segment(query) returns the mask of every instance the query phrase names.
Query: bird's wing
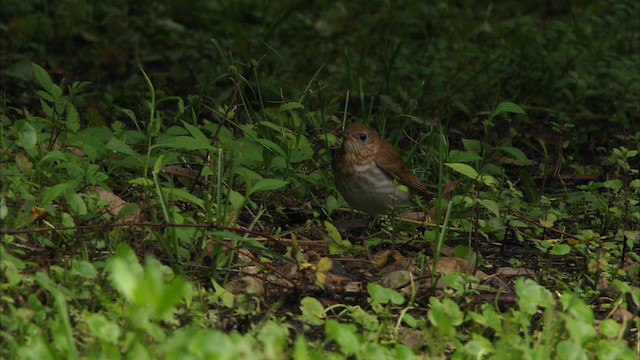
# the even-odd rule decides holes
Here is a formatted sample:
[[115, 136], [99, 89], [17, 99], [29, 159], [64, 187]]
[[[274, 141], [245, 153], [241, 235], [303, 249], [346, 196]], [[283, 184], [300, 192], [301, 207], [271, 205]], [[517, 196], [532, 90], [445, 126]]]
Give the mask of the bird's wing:
[[410, 188], [415, 193], [423, 195], [427, 195], [428, 193], [427, 188], [413, 172], [409, 166], [405, 163], [392, 146], [387, 143], [382, 143], [382, 145], [376, 156], [376, 164], [386, 173], [395, 179], [400, 183]]

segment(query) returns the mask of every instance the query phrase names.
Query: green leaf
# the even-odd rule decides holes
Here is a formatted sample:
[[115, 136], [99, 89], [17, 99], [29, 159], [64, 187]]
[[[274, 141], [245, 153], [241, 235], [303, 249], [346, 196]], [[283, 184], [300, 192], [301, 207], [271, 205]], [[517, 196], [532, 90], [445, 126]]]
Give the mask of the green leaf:
[[557, 343], [556, 348], [556, 355], [558, 359], [575, 360], [586, 360], [589, 358], [581, 345], [570, 339], [568, 340], [562, 340]]
[[328, 337], [337, 343], [344, 354], [349, 355], [353, 355], [357, 353], [360, 345], [360, 342], [357, 335], [357, 327], [353, 324], [340, 324], [337, 320], [331, 319], [325, 323], [325, 331]]
[[500, 216], [499, 212], [499, 208], [498, 204], [494, 200], [486, 199], [478, 199], [479, 204], [480, 204], [488, 210], [492, 212], [496, 217]]
[[235, 191], [231, 190], [229, 194], [229, 202], [235, 212], [239, 212], [241, 208], [245, 205], [246, 197], [243, 195]]
[[60, 97], [63, 94], [60, 88], [52, 82], [52, 80], [48, 73], [40, 66], [32, 62], [32, 66], [36, 80], [47, 92], [56, 98]]
[[506, 164], [511, 164], [519, 166], [528, 166], [536, 164], [536, 162], [527, 158], [523, 151], [517, 148], [510, 146], [503, 146], [498, 148], [511, 157], [504, 157], [501, 159], [501, 163]]
[[264, 160], [263, 155], [264, 147], [262, 146], [256, 141], [247, 137], [243, 137], [233, 142], [233, 146], [234, 150], [233, 153], [235, 156], [234, 160], [240, 165], [252, 165], [257, 162], [261, 162]]
[[60, 183], [62, 184], [57, 184], [51, 187], [46, 188], [42, 199], [41, 204], [47, 204], [54, 200], [58, 199], [69, 186], [69, 184], [67, 183]]
[[208, 140], [204, 141], [194, 138], [190, 136], [172, 136], [170, 137], [164, 137], [158, 141], [155, 145], [157, 147], [164, 147], [173, 149], [196, 150], [202, 150], [213, 151], [213, 147]]
[[3, 195], [0, 195], [0, 220], [5, 220], [9, 212], [5, 198]]
[[297, 102], [288, 102], [283, 104], [282, 104], [279, 109], [279, 111], [283, 111], [281, 112], [297, 109], [304, 109], [304, 106], [301, 104]]
[[164, 162], [164, 155], [159, 155], [154, 164], [153, 172], [156, 174], [160, 173], [161, 169], [163, 168]]
[[521, 278], [516, 278], [515, 290], [518, 297], [518, 305], [526, 317], [533, 315], [537, 310], [539, 306], [544, 307], [554, 306], [553, 298], [550, 291], [536, 283], [534, 280]]
[[490, 341], [486, 338], [481, 335], [473, 333], [472, 336], [472, 340], [466, 343], [464, 347], [467, 352], [477, 359], [481, 359], [486, 357], [486, 355], [493, 353], [495, 349]]
[[326, 197], [327, 211], [330, 214], [332, 214], [334, 210], [338, 207], [338, 202], [336, 198], [332, 195], [330, 195]]
[[170, 199], [174, 200], [183, 201], [190, 203], [199, 207], [204, 210], [205, 206], [204, 205], [204, 201], [196, 196], [195, 196], [184, 189], [178, 188], [162, 188], [163, 193], [167, 195]]
[[552, 255], [565, 255], [571, 252], [571, 247], [567, 244], [557, 244], [557, 245], [553, 247], [552, 251], [549, 253]]
[[401, 293], [395, 290], [383, 287], [379, 284], [375, 283], [369, 283], [367, 286], [368, 293], [372, 298], [375, 301], [381, 304], [387, 304], [390, 302], [394, 304], [399, 305], [404, 302], [404, 298]]
[[87, 208], [86, 204], [82, 198], [79, 194], [74, 192], [69, 192], [71, 193], [66, 193], [65, 197], [71, 209], [77, 214], [82, 216], [87, 214]]
[[276, 153], [286, 159], [286, 155], [283, 149], [272, 141], [265, 139], [255, 139], [255, 141], [259, 143], [269, 150]]
[[80, 128], [80, 117], [78, 112], [75, 106], [70, 102], [66, 102], [66, 127], [70, 132], [74, 134], [78, 132]]
[[431, 297], [429, 301], [430, 305], [430, 309], [428, 311], [427, 316], [432, 325], [442, 334], [449, 336], [453, 336], [456, 332], [456, 327], [462, 323], [464, 315], [460, 310], [457, 304], [453, 300], [446, 298], [441, 301], [435, 297]]
[[19, 120], [15, 122], [14, 127], [16, 131], [20, 146], [21, 146], [31, 155], [31, 151], [35, 151], [35, 147], [38, 139], [37, 133], [34, 127], [28, 122], [24, 120]]
[[351, 243], [348, 239], [343, 239], [340, 233], [334, 225], [328, 221], [324, 221], [325, 230], [327, 232], [323, 239], [328, 243], [329, 251], [330, 255], [342, 254], [352, 249], [353, 245]]
[[585, 323], [592, 325], [594, 320], [594, 315], [593, 311], [586, 302], [577, 295], [569, 292], [564, 292], [561, 297], [561, 302], [565, 311], [578, 320]]
[[97, 338], [110, 344], [114, 345], [118, 345], [118, 340], [120, 336], [122, 331], [118, 325], [118, 324], [107, 319], [104, 315], [100, 314], [91, 314], [87, 321], [89, 328]]
[[483, 175], [480, 177], [480, 181], [484, 184], [490, 187], [495, 187], [498, 183], [496, 179], [493, 176], [489, 175]]
[[118, 152], [137, 157], [139, 156], [130, 146], [119, 139], [114, 137], [114, 138], [110, 139], [110, 141], [104, 146], [109, 150], [110, 150]]
[[246, 182], [255, 182], [263, 178], [261, 175], [254, 171], [248, 168], [240, 166], [239, 166], [234, 169], [235, 174], [236, 173], [242, 179]]
[[502, 102], [494, 109], [490, 116], [490, 120], [505, 113], [526, 114], [526, 112], [518, 105], [512, 102]]
[[193, 138], [202, 143], [211, 144], [211, 140], [197, 127], [184, 121], [182, 123], [187, 130], [193, 137]]
[[570, 316], [565, 314], [561, 314], [561, 318], [563, 318], [567, 330], [572, 340], [580, 344], [584, 344], [594, 339], [597, 335], [593, 323], [581, 318], [575, 317]]
[[248, 196], [259, 191], [263, 191], [279, 189], [287, 185], [288, 181], [277, 179], [260, 179], [253, 185], [247, 195]]
[[124, 260], [120, 258], [113, 258], [109, 264], [110, 275], [113, 286], [130, 301], [134, 298], [134, 292], [137, 286], [142, 269], [140, 265], [135, 265], [135, 268]]
[[46, 153], [41, 159], [38, 165], [42, 165], [57, 161], [66, 161], [68, 160], [66, 156], [61, 151], [57, 150], [53, 150]]
[[463, 138], [462, 141], [463, 145], [465, 149], [474, 153], [477, 155], [480, 155], [482, 151], [482, 145], [480, 141], [475, 139], [467, 139]]
[[615, 179], [611, 180], [608, 180], [603, 183], [603, 186], [606, 188], [617, 191], [618, 190], [620, 190], [623, 186], [623, 184], [621, 180], [619, 179]]
[[92, 263], [84, 260], [78, 260], [73, 262], [73, 268], [77, 271], [79, 275], [86, 279], [93, 279], [96, 277], [97, 273], [96, 269]]
[[302, 313], [302, 317], [303, 321], [310, 325], [322, 325], [326, 318], [326, 314], [323, 305], [317, 299], [310, 297], [306, 297], [302, 299], [300, 309]]
[[614, 320], [612, 319], [605, 319], [600, 322], [599, 326], [602, 332], [602, 334], [611, 339], [615, 338], [620, 334], [621, 328], [620, 324]]
[[450, 150], [448, 157], [448, 161], [452, 163], [470, 163], [470, 162], [482, 160], [482, 157], [476, 153], [472, 151]]
[[136, 178], [129, 180], [129, 183], [132, 184], [141, 186], [145, 187], [149, 187], [154, 185], [154, 181], [153, 180], [146, 177], [138, 177], [140, 178]]
[[554, 224], [558, 219], [556, 215], [552, 213], [549, 213], [545, 216], [539, 219], [541, 225], [545, 227], [550, 228], [554, 226]]
[[449, 167], [455, 171], [472, 179], [477, 179], [478, 175], [477, 171], [470, 166], [466, 164], [460, 163], [445, 163], [445, 165]]

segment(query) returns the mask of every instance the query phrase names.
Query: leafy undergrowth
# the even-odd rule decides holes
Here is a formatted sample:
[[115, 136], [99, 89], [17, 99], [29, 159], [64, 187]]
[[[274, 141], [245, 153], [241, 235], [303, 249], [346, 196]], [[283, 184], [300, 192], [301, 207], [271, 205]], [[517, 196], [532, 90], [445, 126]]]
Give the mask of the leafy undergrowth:
[[[409, 1], [374, 5], [332, 2], [145, 2], [87, 4], [70, 1], [41, 9], [41, 1], [2, 4], [2, 144], [0, 347], [1, 358], [206, 358], [485, 358], [524, 359], [569, 358], [636, 359], [639, 352], [640, 257], [639, 158], [640, 87], [637, 20], [638, 4], [631, 1], [606, 5], [583, 2], [539, 7], [538, 2], [453, 4], [442, 2], [429, 5]], [[331, 152], [341, 144], [336, 131], [351, 121], [367, 122], [398, 148], [434, 196], [415, 199], [412, 209], [371, 220], [349, 209], [332, 183]]]

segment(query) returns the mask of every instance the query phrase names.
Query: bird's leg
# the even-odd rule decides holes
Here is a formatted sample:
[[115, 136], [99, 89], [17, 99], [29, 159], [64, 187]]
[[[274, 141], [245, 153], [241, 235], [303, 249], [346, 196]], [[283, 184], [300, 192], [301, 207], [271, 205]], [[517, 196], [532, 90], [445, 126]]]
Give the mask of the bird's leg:
[[[364, 241], [363, 241], [366, 254], [368, 258], [372, 264], [375, 264], [372, 257], [369, 247], [368, 243], [368, 239], [365, 237]], [[373, 227], [376, 217], [377, 216], [370, 216], [368, 220], [368, 227], [371, 228]]]

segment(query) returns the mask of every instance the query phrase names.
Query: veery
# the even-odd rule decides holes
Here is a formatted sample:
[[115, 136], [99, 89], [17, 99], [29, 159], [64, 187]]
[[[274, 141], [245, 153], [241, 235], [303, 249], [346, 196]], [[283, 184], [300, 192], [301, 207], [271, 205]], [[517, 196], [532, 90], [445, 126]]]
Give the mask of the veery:
[[334, 180], [338, 189], [350, 206], [371, 215], [377, 215], [386, 213], [393, 208], [407, 203], [412, 193], [423, 195], [427, 193], [426, 187], [418, 178], [390, 144], [381, 139], [374, 130], [361, 123], [352, 123], [341, 133], [344, 140], [342, 146], [333, 156], [333, 164]]

